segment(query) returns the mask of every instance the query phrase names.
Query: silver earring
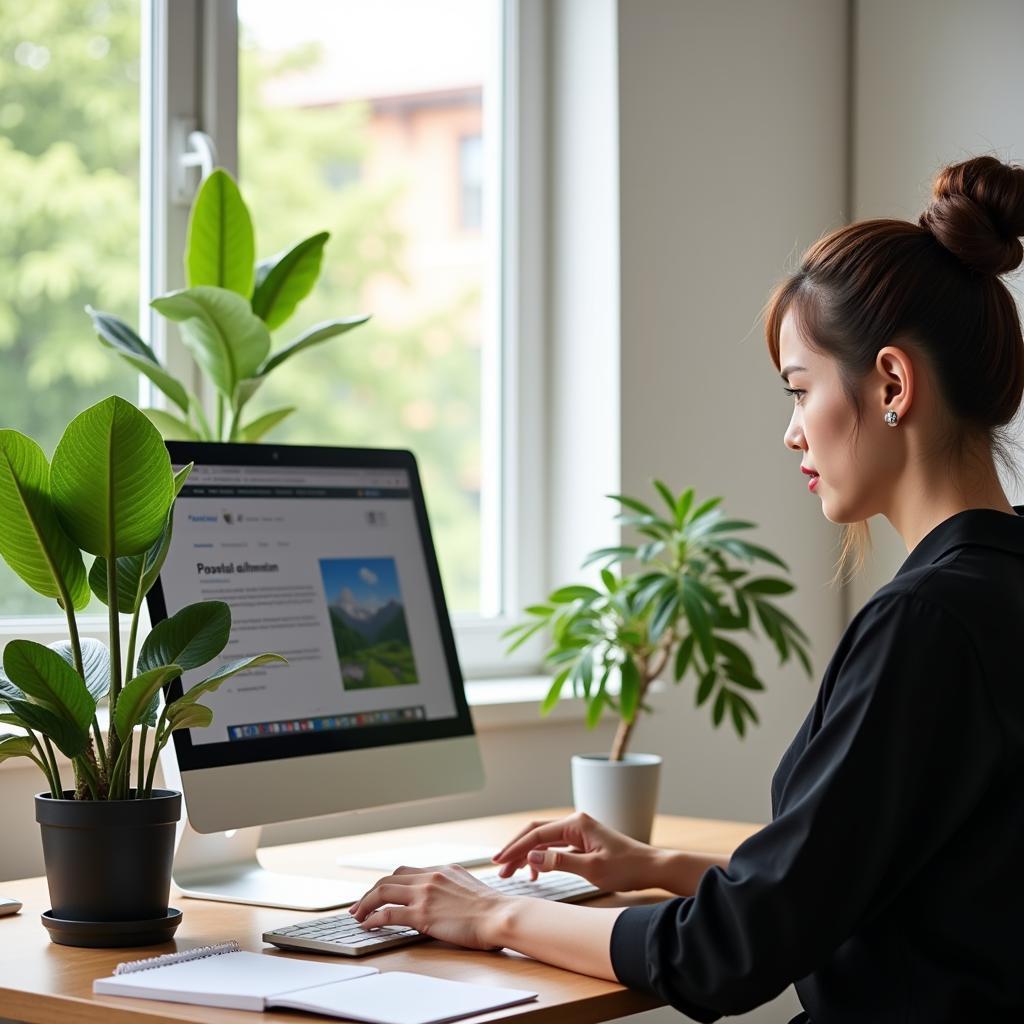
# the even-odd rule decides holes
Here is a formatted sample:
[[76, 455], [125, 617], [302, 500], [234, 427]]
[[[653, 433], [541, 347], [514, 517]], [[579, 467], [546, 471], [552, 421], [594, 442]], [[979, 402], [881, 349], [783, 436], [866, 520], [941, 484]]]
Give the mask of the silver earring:
[[898, 415], [895, 410], [889, 409], [885, 414], [884, 419], [887, 424], [891, 426], [896, 426], [898, 421]]

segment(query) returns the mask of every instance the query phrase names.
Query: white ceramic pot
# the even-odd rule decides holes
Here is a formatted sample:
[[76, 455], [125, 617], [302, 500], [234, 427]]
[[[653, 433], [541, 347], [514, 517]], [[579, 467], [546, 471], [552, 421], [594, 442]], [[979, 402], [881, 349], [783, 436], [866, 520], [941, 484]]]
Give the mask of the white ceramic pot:
[[571, 761], [574, 808], [641, 842], [649, 842], [656, 808], [662, 758], [658, 754], [625, 754], [623, 761], [610, 761], [607, 754], [573, 755]]

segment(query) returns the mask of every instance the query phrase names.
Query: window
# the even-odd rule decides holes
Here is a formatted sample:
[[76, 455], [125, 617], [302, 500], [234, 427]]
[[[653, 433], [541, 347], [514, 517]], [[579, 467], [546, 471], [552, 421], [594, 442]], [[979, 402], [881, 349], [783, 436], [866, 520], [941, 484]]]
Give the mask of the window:
[[468, 231], [478, 230], [482, 227], [483, 201], [483, 158], [482, 139], [479, 134], [460, 137], [458, 150], [460, 199], [459, 208], [461, 229]]
[[[445, 587], [467, 673], [511, 670], [497, 635], [539, 591], [540, 417], [521, 415], [519, 380], [528, 378], [534, 395], [539, 355], [538, 295], [518, 296], [529, 283], [519, 222], [508, 219], [523, 154], [537, 168], [538, 137], [523, 146], [518, 119], [521, 26], [540, 31], [538, 0], [289, 0], [238, 0], [235, 5], [192, 0], [39, 0], [10, 12], [0, 25], [0, 42], [14, 82], [0, 98], [0, 166], [14, 202], [0, 221], [5, 236], [0, 291], [3, 423], [30, 433], [52, 452], [56, 432], [77, 411], [112, 391], [137, 399], [141, 383], [97, 343], [82, 307], [88, 303], [136, 322], [177, 373], [189, 373], [190, 360], [147, 305], [150, 296], [179, 286], [188, 206], [197, 179], [176, 166], [192, 128], [211, 135], [221, 164], [236, 173], [253, 215], [260, 259], [320, 230], [331, 231], [318, 286], [274, 340], [280, 345], [316, 321], [368, 311], [369, 324], [282, 365], [253, 401], [253, 412], [287, 404], [299, 407], [272, 435], [282, 442], [408, 447], [418, 456]], [[53, 615], [52, 603], [34, 597], [0, 564], [0, 616]]]
[[[68, 6], [63, 0], [34, 0], [30, 5], [7, 4], [0, 25], [4, 81], [0, 97], [0, 179], [4, 184], [3, 214], [0, 218], [0, 406], [3, 426], [16, 428], [37, 440], [49, 456], [65, 423], [77, 412], [112, 392], [137, 400], [139, 384], [129, 369], [100, 349], [83, 308], [87, 302], [135, 321], [139, 292], [140, 0], [105, 0]], [[0, 560], [0, 615], [53, 614], [54, 603], [30, 592]]]
[[[254, 217], [260, 258], [321, 230], [331, 231], [317, 287], [281, 333], [278, 343], [319, 321], [368, 311], [373, 319], [355, 332], [279, 368], [252, 402], [252, 416], [303, 400], [273, 436], [287, 442], [411, 448], [419, 461], [448, 602], [454, 613], [477, 615], [497, 608], [496, 581], [481, 578], [484, 509], [500, 509], [500, 495], [483, 497], [483, 434], [497, 432], [498, 407], [483, 408], [483, 346], [497, 343], [498, 323], [485, 319], [486, 291], [496, 286], [487, 273], [487, 245], [496, 245], [493, 234], [465, 236], [459, 219], [466, 192], [465, 159], [451, 160], [468, 132], [476, 142], [474, 179], [477, 226], [481, 219], [483, 92], [498, 85], [498, 51], [489, 46], [497, 5], [479, 0], [338, 0], [328, 6], [316, 0], [239, 0], [239, 178]], [[336, 168], [359, 166], [346, 182]]]

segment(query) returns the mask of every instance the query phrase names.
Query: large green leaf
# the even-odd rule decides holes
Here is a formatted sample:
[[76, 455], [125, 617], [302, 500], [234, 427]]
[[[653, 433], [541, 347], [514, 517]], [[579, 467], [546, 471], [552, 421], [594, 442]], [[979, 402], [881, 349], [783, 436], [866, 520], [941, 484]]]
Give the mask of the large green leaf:
[[230, 607], [222, 601], [207, 601], [190, 605], [156, 625], [149, 634], [140, 652], [138, 667], [140, 673], [162, 665], [176, 664], [184, 671], [203, 665], [222, 652], [229, 640], [231, 623]]
[[279, 655], [268, 653], [242, 659], [226, 664], [206, 679], [192, 687], [172, 704], [171, 708], [192, 704], [205, 693], [214, 691], [226, 680], [239, 673], [249, 669], [273, 663], [287, 664], [286, 659]]
[[176, 704], [171, 705], [168, 709], [166, 717], [169, 731], [173, 731], [184, 728], [201, 728], [209, 726], [213, 720], [213, 711], [208, 706], [196, 703], [180, 705]]
[[31, 756], [33, 749], [34, 743], [29, 737], [3, 733], [0, 737], [0, 763], [12, 757], [19, 756]]
[[[110, 678], [110, 653], [106, 645], [97, 639], [84, 636], [80, 641], [80, 646], [85, 684], [94, 701], [98, 703], [108, 693]], [[56, 652], [69, 665], [74, 667], [74, 653], [70, 640], [61, 640], [48, 645], [50, 649]]]
[[[173, 503], [161, 534], [145, 553], [117, 558], [118, 611], [124, 614], [134, 614], [160, 573], [168, 551], [172, 533]], [[107, 565], [105, 557], [98, 556], [91, 566], [88, 579], [90, 588], [103, 604], [107, 605]], [[175, 474], [173, 480], [173, 491], [175, 498], [191, 472], [193, 464], [189, 463]]]
[[133, 678], [120, 692], [113, 715], [113, 721], [118, 737], [125, 743], [134, 727], [148, 716], [154, 700], [162, 687], [180, 676], [183, 667], [176, 665], [162, 665], [141, 673]]
[[25, 700], [25, 694], [7, 678], [4, 672], [0, 668], [0, 705], [4, 704], [13, 699], [18, 700]]
[[33, 440], [14, 430], [4, 429], [0, 431], [0, 554], [15, 573], [32, 589], [49, 598], [60, 599], [58, 580], [62, 581], [75, 609], [85, 608], [89, 600], [84, 564], [80, 552], [61, 528], [50, 496], [49, 469], [45, 455]]
[[88, 305], [84, 308], [91, 318], [98, 337], [103, 344], [112, 349], [134, 368], [148, 378], [187, 415], [189, 407], [189, 396], [184, 386], [166, 370], [149, 345], [145, 343], [127, 323], [112, 314], [100, 312]]
[[300, 242], [292, 248], [261, 262], [256, 269], [256, 280], [252, 298], [252, 310], [265, 322], [270, 330], [274, 330], [291, 316], [299, 302], [309, 294], [319, 277], [324, 245], [329, 237], [329, 232], [321, 232]]
[[295, 406], [286, 406], [266, 413], [253, 420], [240, 429], [237, 440], [248, 443], [254, 443], [260, 441], [266, 434], [295, 410]]
[[367, 321], [371, 315], [364, 315], [324, 322], [315, 325], [284, 348], [272, 354], [258, 370], [259, 375], [264, 376], [271, 372], [275, 367], [303, 350], [345, 333]]
[[12, 711], [26, 726], [46, 736], [67, 756], [71, 758], [81, 756], [89, 746], [89, 732], [70, 719], [66, 718], [44, 706], [25, 701], [12, 700], [8, 702]]
[[235, 182], [225, 170], [217, 167], [202, 183], [190, 211], [185, 254], [185, 274], [189, 287], [208, 285], [229, 289], [248, 299], [252, 295], [255, 254], [254, 234], [250, 214]]
[[252, 311], [250, 303], [234, 292], [218, 287], [200, 286], [167, 294], [152, 300], [151, 305], [164, 316], [179, 323], [183, 341], [218, 390], [230, 399], [238, 382], [255, 375], [269, 352], [271, 341], [268, 327]]
[[116, 396], [112, 396], [83, 411], [69, 424], [55, 450], [50, 472], [51, 493], [62, 527], [81, 549], [104, 556], [142, 553], [156, 541], [164, 525], [173, 497], [173, 479], [168, 453], [157, 430], [136, 407]]
[[95, 713], [96, 703], [82, 678], [56, 651], [33, 641], [18, 639], [9, 642], [3, 650], [3, 670], [11, 681], [21, 688], [29, 699], [84, 728], [89, 726]]
[[145, 408], [141, 410], [159, 431], [163, 438], [169, 440], [199, 440], [201, 436], [184, 419], [162, 410], [151, 408]]

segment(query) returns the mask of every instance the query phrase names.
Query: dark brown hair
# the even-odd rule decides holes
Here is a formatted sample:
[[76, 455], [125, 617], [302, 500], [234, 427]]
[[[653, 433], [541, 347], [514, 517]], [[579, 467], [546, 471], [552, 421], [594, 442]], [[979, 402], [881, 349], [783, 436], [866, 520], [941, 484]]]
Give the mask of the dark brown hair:
[[[836, 359], [844, 391], [857, 413], [854, 434], [858, 433], [863, 412], [856, 387], [873, 368], [880, 348], [896, 342], [926, 358], [947, 406], [938, 453], [953, 461], [986, 450], [1019, 480], [1004, 428], [1017, 414], [1024, 391], [1024, 341], [1015, 301], [999, 276], [1016, 268], [1024, 258], [1024, 168], [983, 155], [942, 169], [934, 181], [932, 201], [916, 223], [893, 219], [863, 220], [837, 229], [813, 244], [804, 254], [798, 271], [777, 285], [766, 307], [766, 340], [774, 365], [780, 368], [779, 337], [783, 316], [791, 309], [805, 344]], [[846, 525], [835, 580], [856, 554], [852, 575], [861, 569], [871, 539], [867, 521]]]

